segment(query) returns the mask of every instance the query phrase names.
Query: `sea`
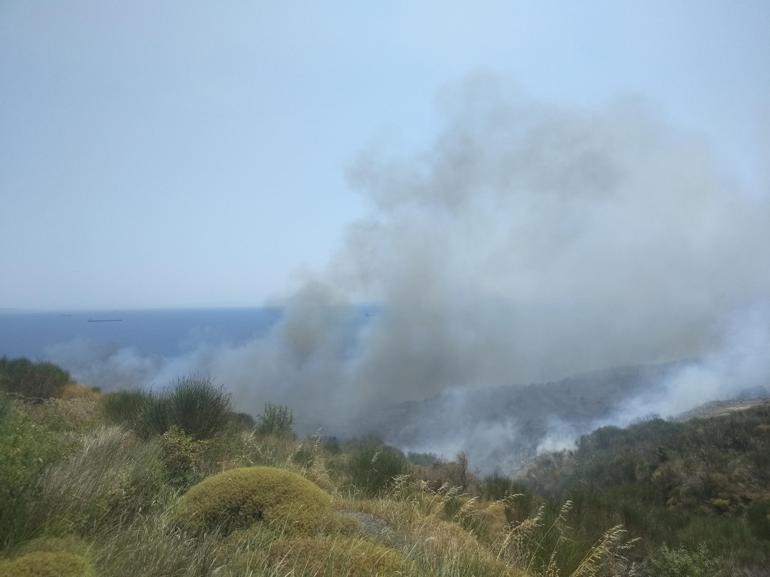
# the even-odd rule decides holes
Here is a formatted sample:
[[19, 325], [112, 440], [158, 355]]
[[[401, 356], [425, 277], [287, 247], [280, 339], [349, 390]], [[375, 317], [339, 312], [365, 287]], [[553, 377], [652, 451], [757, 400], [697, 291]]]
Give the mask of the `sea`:
[[279, 308], [240, 308], [236, 309], [111, 310], [77, 311], [23, 311], [7, 310], [0, 312], [0, 357], [25, 357], [35, 360], [47, 360], [55, 347], [79, 341], [116, 349], [130, 347], [142, 354], [166, 357], [178, 355], [203, 344], [227, 343], [235, 345], [267, 334], [283, 314]]

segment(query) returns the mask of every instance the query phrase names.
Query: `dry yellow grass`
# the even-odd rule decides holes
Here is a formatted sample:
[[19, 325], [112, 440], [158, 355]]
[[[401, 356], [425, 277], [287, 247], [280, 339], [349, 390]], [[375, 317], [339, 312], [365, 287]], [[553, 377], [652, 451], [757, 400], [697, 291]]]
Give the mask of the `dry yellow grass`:
[[101, 393], [86, 385], [75, 383], [71, 383], [64, 386], [61, 393], [61, 398], [65, 400], [76, 399], [86, 399], [96, 401], [102, 397]]
[[327, 575], [338, 577], [393, 577], [411, 574], [409, 564], [401, 554], [393, 550], [359, 537], [335, 536], [337, 537], [309, 537], [294, 539], [281, 539], [272, 544], [266, 554], [242, 557], [232, 564], [235, 574], [247, 574], [250, 562], [258, 565], [263, 562], [262, 557], [266, 556], [269, 565], [283, 573], [296, 576]]

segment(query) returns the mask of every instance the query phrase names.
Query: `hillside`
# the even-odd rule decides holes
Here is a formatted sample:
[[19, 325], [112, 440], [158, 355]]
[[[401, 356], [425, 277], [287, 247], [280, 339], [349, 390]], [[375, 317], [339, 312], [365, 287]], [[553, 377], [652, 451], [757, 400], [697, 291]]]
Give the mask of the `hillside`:
[[552, 382], [518, 386], [514, 385], [450, 391], [420, 402], [405, 403], [372, 416], [367, 422], [359, 425], [359, 430], [368, 430], [381, 436], [391, 444], [417, 451], [428, 451], [444, 447], [451, 456], [460, 449], [470, 454], [473, 466], [489, 471], [498, 469], [505, 472], [516, 470], [527, 464], [550, 439], [558, 441], [559, 437], [573, 439], [594, 429], [597, 423], [608, 418], [629, 399], [643, 392], [652, 392], [682, 366], [683, 361], [659, 364], [622, 367], [597, 371]]
[[[68, 374], [49, 364], [7, 359], [0, 366], [0, 573], [4, 577], [57, 575], [63, 577], [212, 577], [626, 577], [632, 574], [642, 577], [767, 577], [770, 558], [770, 404], [765, 403], [715, 417], [676, 422], [653, 420], [625, 429], [606, 427], [583, 437], [575, 451], [542, 455], [518, 480], [496, 474], [479, 477], [463, 455], [449, 462], [424, 454], [407, 455], [372, 438], [299, 438], [294, 432], [291, 408], [267, 404], [257, 419], [234, 411], [225, 392], [204, 379], [184, 378], [156, 391], [131, 390], [106, 394], [71, 382]], [[594, 388], [616, 389], [609, 380], [593, 379]], [[552, 385], [568, 396], [571, 380]]]
[[622, 523], [632, 534], [642, 537], [649, 548], [657, 543], [695, 547], [705, 544], [711, 551], [735, 557], [742, 565], [755, 568], [770, 567], [770, 401], [758, 401], [710, 404], [693, 413], [688, 420], [666, 421], [655, 419], [626, 428], [605, 427], [581, 438], [575, 451], [549, 454], [538, 459], [522, 477], [528, 490], [556, 501], [572, 499], [588, 531], [591, 524]]

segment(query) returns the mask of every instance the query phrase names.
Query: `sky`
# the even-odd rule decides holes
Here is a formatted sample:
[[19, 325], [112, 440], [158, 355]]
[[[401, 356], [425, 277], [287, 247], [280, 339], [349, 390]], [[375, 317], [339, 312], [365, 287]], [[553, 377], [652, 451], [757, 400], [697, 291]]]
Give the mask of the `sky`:
[[441, 122], [442, 96], [450, 86], [472, 75], [493, 75], [538, 102], [588, 110], [622, 98], [640, 99], [673, 124], [707, 141], [738, 194], [762, 195], [768, 190], [770, 147], [770, 1], [632, 1], [312, 2], [109, 0], [28, 1], [0, 0], [0, 308], [68, 309], [255, 306], [279, 300], [330, 259], [351, 224], [367, 210], [366, 201], [347, 176], [362, 151], [382, 147], [409, 154], [433, 139]]

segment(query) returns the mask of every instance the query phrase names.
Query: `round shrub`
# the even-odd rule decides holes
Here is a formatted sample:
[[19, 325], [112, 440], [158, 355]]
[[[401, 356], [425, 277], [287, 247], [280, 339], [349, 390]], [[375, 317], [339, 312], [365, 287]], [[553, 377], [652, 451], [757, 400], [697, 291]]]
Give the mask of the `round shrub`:
[[23, 555], [13, 560], [0, 562], [0, 574], [4, 577], [93, 577], [95, 573], [86, 559], [73, 553], [40, 551]]
[[351, 537], [307, 537], [303, 538], [279, 540], [271, 545], [266, 553], [248, 553], [238, 558], [229, 568], [233, 575], [249, 574], [248, 572], [266, 565], [273, 567], [280, 566], [281, 574], [304, 575], [343, 575], [347, 577], [380, 577], [401, 576], [407, 573], [409, 564], [400, 553], [364, 539]]
[[260, 521], [281, 529], [287, 529], [294, 532], [307, 532], [315, 530], [326, 522], [331, 512], [331, 497], [312, 482], [292, 472], [270, 467], [248, 467], [229, 470], [208, 478], [194, 486], [181, 497], [177, 505], [176, 516], [178, 524], [187, 530], [200, 531], [217, 528], [227, 531], [248, 526]]

